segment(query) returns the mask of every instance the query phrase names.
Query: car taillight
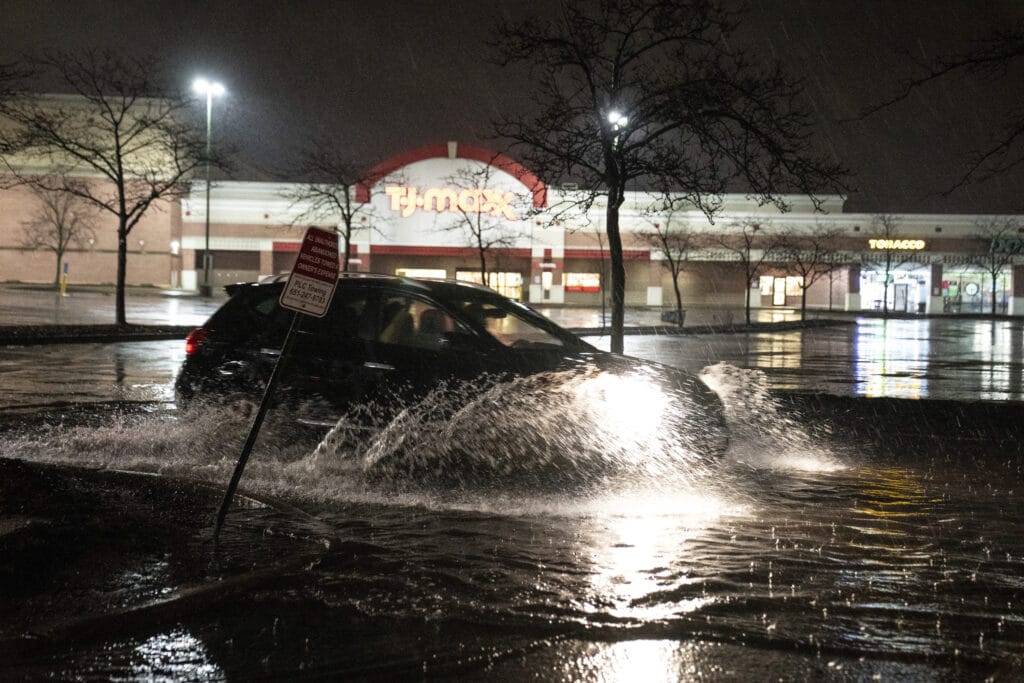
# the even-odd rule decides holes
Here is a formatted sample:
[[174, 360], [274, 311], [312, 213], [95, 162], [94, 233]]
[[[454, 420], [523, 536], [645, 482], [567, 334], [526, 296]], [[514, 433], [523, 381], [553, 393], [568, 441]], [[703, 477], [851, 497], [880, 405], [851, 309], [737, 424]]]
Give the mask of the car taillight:
[[193, 330], [187, 335], [185, 342], [185, 349], [186, 355], [190, 355], [198, 351], [206, 340], [209, 332], [204, 328], [200, 327]]

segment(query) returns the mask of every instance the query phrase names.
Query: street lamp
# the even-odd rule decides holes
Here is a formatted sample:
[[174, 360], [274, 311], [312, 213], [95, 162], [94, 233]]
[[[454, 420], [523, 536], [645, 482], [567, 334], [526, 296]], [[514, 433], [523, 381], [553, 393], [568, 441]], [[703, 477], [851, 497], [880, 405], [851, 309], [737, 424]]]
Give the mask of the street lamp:
[[614, 109], [608, 113], [608, 121], [611, 125], [612, 129], [615, 133], [615, 137], [613, 138], [614, 146], [618, 148], [619, 142], [619, 131], [627, 125], [628, 121], [628, 117]]
[[200, 296], [209, 297], [212, 292], [210, 281], [210, 271], [212, 263], [212, 256], [210, 252], [210, 186], [211, 182], [210, 173], [211, 138], [212, 106], [212, 97], [223, 95], [225, 91], [224, 87], [219, 83], [209, 81], [203, 78], [198, 78], [193, 85], [194, 89], [197, 93], [206, 95], [206, 179], [205, 244], [203, 256], [203, 279], [200, 288]]

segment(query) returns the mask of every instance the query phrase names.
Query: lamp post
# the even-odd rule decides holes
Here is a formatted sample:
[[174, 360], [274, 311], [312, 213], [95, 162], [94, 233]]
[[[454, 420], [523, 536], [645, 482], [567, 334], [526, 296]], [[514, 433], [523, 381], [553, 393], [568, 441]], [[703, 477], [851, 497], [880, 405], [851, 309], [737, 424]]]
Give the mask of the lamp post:
[[214, 95], [219, 96], [224, 94], [225, 90], [221, 83], [207, 81], [206, 79], [200, 78], [195, 81], [193, 86], [196, 92], [206, 96], [206, 154], [205, 241], [203, 256], [203, 278], [199, 290], [201, 296], [207, 297], [211, 296], [210, 272], [212, 263], [212, 256], [210, 252], [210, 187], [211, 183], [210, 170], [212, 114], [212, 99]]

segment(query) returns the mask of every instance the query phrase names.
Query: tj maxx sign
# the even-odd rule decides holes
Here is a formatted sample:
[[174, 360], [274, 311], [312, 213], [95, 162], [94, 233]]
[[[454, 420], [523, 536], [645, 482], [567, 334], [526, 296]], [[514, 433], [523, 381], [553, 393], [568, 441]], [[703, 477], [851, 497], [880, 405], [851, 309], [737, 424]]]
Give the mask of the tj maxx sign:
[[512, 193], [493, 189], [468, 189], [460, 190], [445, 188], [431, 188], [421, 191], [416, 187], [398, 186], [386, 186], [385, 193], [390, 199], [390, 209], [400, 213], [403, 218], [409, 217], [418, 210], [430, 211], [440, 213], [444, 212], [481, 213], [513, 220], [519, 220], [510, 205], [516, 195]]

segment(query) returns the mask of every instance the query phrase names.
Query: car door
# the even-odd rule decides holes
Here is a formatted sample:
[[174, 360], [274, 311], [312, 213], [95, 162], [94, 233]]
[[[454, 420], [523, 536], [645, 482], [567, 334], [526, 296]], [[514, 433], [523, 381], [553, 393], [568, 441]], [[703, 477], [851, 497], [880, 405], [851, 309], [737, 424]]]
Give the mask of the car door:
[[[376, 381], [377, 372], [366, 366], [370, 356], [370, 336], [366, 333], [367, 323], [376, 317], [376, 294], [369, 288], [338, 286], [326, 317], [320, 318], [299, 315], [292, 352], [282, 373], [281, 382], [290, 404], [299, 407], [310, 414], [299, 416], [309, 421], [331, 423], [344, 410], [367, 399], [367, 393]], [[280, 353], [279, 348], [263, 350], [267, 354]]]

